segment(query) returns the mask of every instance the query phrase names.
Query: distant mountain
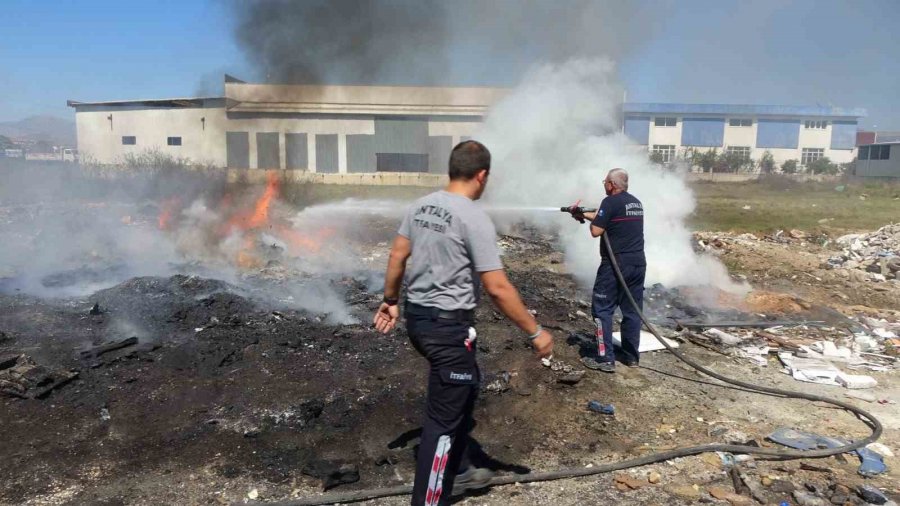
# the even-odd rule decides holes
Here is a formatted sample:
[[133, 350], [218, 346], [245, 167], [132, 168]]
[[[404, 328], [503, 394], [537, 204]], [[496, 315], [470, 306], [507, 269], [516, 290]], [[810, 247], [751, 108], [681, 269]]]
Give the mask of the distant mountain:
[[0, 135], [15, 139], [20, 139], [36, 141], [46, 141], [56, 145], [74, 146], [76, 142], [76, 129], [74, 121], [52, 116], [33, 116], [18, 121], [10, 122], [0, 122]]

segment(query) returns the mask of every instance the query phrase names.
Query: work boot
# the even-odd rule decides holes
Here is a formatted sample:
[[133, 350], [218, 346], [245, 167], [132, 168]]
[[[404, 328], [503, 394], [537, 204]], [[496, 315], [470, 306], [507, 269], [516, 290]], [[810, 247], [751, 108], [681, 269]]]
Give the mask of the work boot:
[[611, 362], [599, 361], [592, 357], [582, 357], [582, 364], [589, 369], [596, 370], [608, 373], [615, 373], [615, 364]]
[[631, 368], [638, 368], [640, 363], [636, 360], [625, 360], [624, 359], [623, 364], [624, 365]]
[[475, 490], [483, 488], [489, 485], [490, 480], [496, 475], [491, 469], [469, 466], [464, 472], [457, 475], [455, 479], [452, 491], [453, 495], [460, 494], [468, 490]]

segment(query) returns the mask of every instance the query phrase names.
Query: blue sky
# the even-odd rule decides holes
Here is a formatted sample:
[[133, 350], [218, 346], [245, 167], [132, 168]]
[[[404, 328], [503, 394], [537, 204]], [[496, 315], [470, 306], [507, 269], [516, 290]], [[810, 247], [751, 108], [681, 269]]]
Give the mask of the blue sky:
[[[900, 130], [900, 58], [893, 54], [900, 45], [900, 32], [896, 31], [900, 5], [897, 0], [821, 1], [756, 0], [751, 2], [692, 0], [641, 1], [650, 27], [641, 26], [642, 39], [619, 56], [620, 75], [631, 101], [668, 101], [815, 105], [820, 104], [866, 108], [870, 115], [862, 121], [863, 127]], [[234, 39], [232, 10], [221, 0], [189, 0], [56, 2], [5, 0], [0, 25], [0, 121], [16, 120], [38, 113], [73, 118], [64, 101], [179, 97], [217, 92], [224, 72], [251, 80], [260, 78]], [[640, 19], [621, 20], [623, 25], [645, 22]]]

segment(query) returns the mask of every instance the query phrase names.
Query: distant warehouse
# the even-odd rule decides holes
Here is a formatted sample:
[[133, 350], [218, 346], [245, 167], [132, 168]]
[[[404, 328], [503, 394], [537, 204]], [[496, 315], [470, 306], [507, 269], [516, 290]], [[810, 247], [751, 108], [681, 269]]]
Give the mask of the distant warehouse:
[[471, 87], [324, 86], [250, 84], [226, 76], [224, 97], [98, 102], [68, 102], [75, 109], [79, 151], [84, 159], [105, 164], [120, 163], [125, 156], [151, 149], [204, 164], [239, 169], [291, 169], [319, 173], [428, 172], [446, 174], [446, 166], [452, 146], [472, 135], [490, 106], [508, 92], [504, 89]]
[[695, 104], [625, 103], [624, 108], [624, 132], [637, 143], [645, 145], [664, 162], [670, 162], [690, 151], [716, 149], [748, 156], [755, 160], [768, 150], [778, 164], [790, 159], [795, 159], [803, 166], [825, 156], [835, 163], [850, 163], [856, 155], [856, 138], [859, 118], [866, 116], [865, 110], [810, 106]]

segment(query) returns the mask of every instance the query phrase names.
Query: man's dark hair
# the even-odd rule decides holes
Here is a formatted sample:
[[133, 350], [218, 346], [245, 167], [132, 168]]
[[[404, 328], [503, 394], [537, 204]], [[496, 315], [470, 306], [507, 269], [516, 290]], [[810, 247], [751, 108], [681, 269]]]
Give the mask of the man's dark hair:
[[468, 140], [459, 143], [452, 150], [449, 161], [449, 170], [448, 172], [450, 180], [469, 180], [475, 177], [480, 170], [490, 170], [491, 158], [490, 152], [484, 145], [477, 141], [473, 140]]

